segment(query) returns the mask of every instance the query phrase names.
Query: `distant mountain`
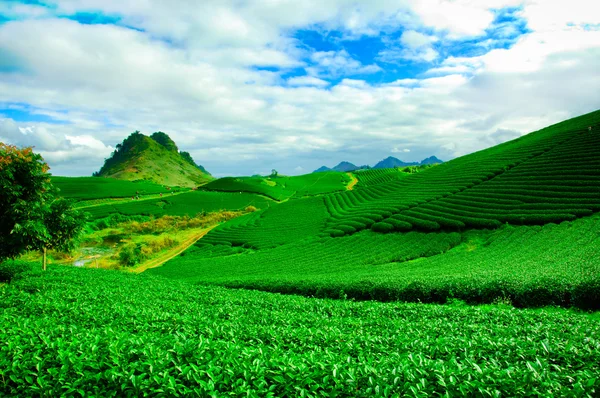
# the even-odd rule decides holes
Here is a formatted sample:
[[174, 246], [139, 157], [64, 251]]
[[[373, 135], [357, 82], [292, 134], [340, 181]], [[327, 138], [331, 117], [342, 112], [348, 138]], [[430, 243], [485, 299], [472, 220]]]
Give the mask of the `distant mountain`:
[[331, 168], [325, 166], [321, 166], [321, 167], [317, 169], [314, 171], [315, 173], [318, 172], [322, 172], [331, 171]]
[[[419, 162], [406, 162], [391, 156], [390, 156], [376, 164], [373, 168], [376, 169], [400, 167], [428, 165], [443, 163], [443, 161], [434, 156], [429, 157]], [[323, 166], [313, 172], [335, 171], [346, 172], [363, 169], [369, 169], [371, 166], [365, 165], [360, 167], [346, 161], [344, 161], [332, 168]]]
[[439, 164], [444, 162], [438, 158], [434, 156], [431, 156], [425, 159], [420, 162], [420, 165], [426, 165]]
[[402, 167], [418, 165], [420, 164], [417, 162], [405, 162], [394, 157], [391, 156], [377, 163], [373, 168], [376, 169]]
[[332, 168], [329, 168], [325, 166], [323, 166], [313, 172], [337, 171], [340, 172], [349, 172], [351, 171], [370, 168], [369, 166], [365, 165], [361, 166], [357, 166], [351, 163], [346, 161], [343, 161], [339, 163], [339, 164]]
[[201, 166], [196, 164], [188, 152], [180, 152], [174, 141], [166, 134], [162, 132], [157, 132], [148, 137], [136, 131], [119, 144], [100, 170], [95, 176], [112, 178], [124, 180], [147, 180], [169, 186], [176, 186], [195, 187], [212, 179], [209, 173]]

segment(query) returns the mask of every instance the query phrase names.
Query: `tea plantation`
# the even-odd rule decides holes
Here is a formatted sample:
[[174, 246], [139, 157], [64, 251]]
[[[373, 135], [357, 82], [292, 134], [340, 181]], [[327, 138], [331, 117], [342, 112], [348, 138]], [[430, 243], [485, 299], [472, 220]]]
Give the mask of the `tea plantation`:
[[600, 309], [600, 219], [596, 213], [600, 208], [600, 112], [594, 112], [538, 131], [501, 145], [412, 174], [403, 173], [397, 170], [356, 172], [360, 183], [351, 191], [288, 201], [217, 227], [187, 252], [152, 272], [166, 277], [194, 282], [324, 297], [345, 297], [385, 301], [442, 302], [455, 298], [474, 303], [487, 303], [503, 300], [522, 307], [553, 305]]
[[432, 167], [412, 170], [363, 170], [352, 173], [319, 173], [295, 177], [241, 177], [216, 179], [199, 190], [133, 200], [106, 200], [101, 198], [130, 196], [133, 189], [149, 195], [164, 192], [152, 184], [93, 179], [54, 179], [63, 194], [76, 200], [101, 200], [84, 208], [91, 214], [94, 226], [110, 224], [103, 217], [152, 219], [164, 215], [182, 216], [224, 210], [247, 210], [238, 217], [221, 223], [185, 251], [158, 267], [137, 275], [99, 269], [80, 269], [51, 265], [48, 272], [33, 272], [27, 263], [5, 261], [0, 266], [0, 396], [415, 396], [555, 396], [600, 397], [600, 301], [600, 110], [543, 129], [506, 143]]
[[256, 177], [227, 177], [216, 180], [202, 186], [201, 190], [229, 192], [247, 192], [260, 194], [271, 198], [278, 201], [295, 198], [325, 194], [340, 191], [344, 191], [350, 179], [345, 173], [335, 172], [325, 172], [323, 173], [315, 173], [292, 177], [284, 176]]
[[173, 195], [169, 193], [159, 198], [144, 200], [132, 200], [116, 204], [109, 203], [85, 208], [86, 212], [90, 213], [92, 219], [99, 219], [113, 214], [132, 215], [153, 215], [157, 216], [168, 215], [181, 216], [185, 215], [192, 216], [201, 212], [210, 212], [222, 210], [239, 210], [251, 206], [258, 208], [267, 208], [272, 205], [273, 201], [260, 195], [245, 193], [229, 193], [193, 191]]
[[194, 282], [209, 283], [320, 297], [371, 299], [382, 301], [443, 302], [456, 298], [472, 303], [490, 303], [496, 301], [506, 301], [521, 307], [556, 305], [600, 309], [600, 217], [596, 217], [540, 227], [536, 226], [503, 227], [495, 231], [473, 231], [463, 234], [453, 232], [431, 233], [379, 234], [367, 231], [345, 237], [303, 241], [262, 250], [224, 244], [215, 244], [202, 240], [186, 253], [161, 267], [148, 272], [168, 277]]
[[0, 290], [0, 395], [9, 396], [334, 396], [372, 397], [377, 396], [597, 396], [600, 389], [600, 335], [597, 316], [557, 309], [519, 310], [506, 306], [433, 305], [325, 300], [195, 285], [144, 275], [134, 275], [102, 270], [53, 267], [48, 272], [22, 274]]
[[108, 198], [124, 198], [139, 195], [166, 193], [167, 189], [163, 186], [149, 181], [129, 181], [98, 177], [65, 177], [53, 176], [51, 179], [52, 184], [58, 188], [61, 196], [77, 201]]

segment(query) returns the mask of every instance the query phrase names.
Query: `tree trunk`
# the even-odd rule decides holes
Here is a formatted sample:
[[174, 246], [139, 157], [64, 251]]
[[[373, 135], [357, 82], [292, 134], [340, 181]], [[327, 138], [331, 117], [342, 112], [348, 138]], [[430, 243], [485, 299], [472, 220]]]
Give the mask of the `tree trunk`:
[[43, 249], [43, 271], [46, 271], [47, 267], [47, 258], [46, 254], [47, 250], [45, 246]]

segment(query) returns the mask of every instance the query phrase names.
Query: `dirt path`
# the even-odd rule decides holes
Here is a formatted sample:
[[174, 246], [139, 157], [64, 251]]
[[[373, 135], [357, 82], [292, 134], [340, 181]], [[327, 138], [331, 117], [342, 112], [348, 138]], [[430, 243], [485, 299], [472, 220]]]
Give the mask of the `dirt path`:
[[351, 179], [347, 186], [347, 190], [353, 190], [354, 186], [359, 182], [355, 175], [353, 173], [349, 172], [347, 173], [346, 173]]
[[207, 234], [207, 233], [218, 225], [215, 225], [208, 228], [203, 229], [189, 238], [185, 241], [174, 247], [169, 250], [161, 255], [146, 262], [131, 270], [131, 272], [138, 273], [144, 272], [148, 269], [158, 267], [162, 265], [166, 262], [180, 254]]

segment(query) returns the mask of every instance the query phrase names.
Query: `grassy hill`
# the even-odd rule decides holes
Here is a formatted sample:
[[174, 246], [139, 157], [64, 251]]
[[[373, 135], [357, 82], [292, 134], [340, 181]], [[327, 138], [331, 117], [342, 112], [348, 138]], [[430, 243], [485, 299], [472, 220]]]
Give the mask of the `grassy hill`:
[[358, 171], [359, 184], [353, 190], [291, 201], [233, 220], [214, 229], [182, 257], [174, 259], [151, 273], [196, 282], [331, 297], [345, 296], [362, 299], [444, 302], [456, 297], [476, 303], [506, 300], [518, 306], [558, 305], [600, 308], [600, 246], [600, 222], [596, 214], [600, 206], [600, 111], [551, 126], [507, 143], [411, 174], [397, 171]]
[[264, 209], [268, 208], [274, 201], [258, 195], [246, 193], [229, 193], [193, 191], [177, 194], [167, 194], [161, 197], [144, 200], [133, 200], [117, 203], [106, 203], [85, 207], [84, 210], [89, 213], [93, 219], [103, 218], [113, 214], [119, 214], [127, 216], [134, 215], [148, 215], [161, 216], [165, 215], [184, 216], [192, 216], [202, 212], [211, 212], [223, 210], [242, 210], [249, 206]]
[[203, 190], [230, 192], [247, 192], [260, 194], [271, 198], [278, 201], [294, 198], [326, 194], [341, 191], [345, 191], [350, 179], [346, 173], [334, 172], [325, 172], [317, 174], [310, 174], [290, 177], [286, 176], [250, 177], [227, 177], [218, 179], [207, 184], [202, 187]]
[[52, 184], [60, 190], [58, 195], [77, 201], [111, 198], [123, 198], [132, 197], [138, 195], [145, 195], [165, 193], [169, 191], [164, 186], [147, 180], [131, 181], [108, 178], [88, 177], [67, 177], [53, 176], [51, 179]]
[[106, 177], [129, 181], [146, 180], [159, 184], [169, 186], [194, 187], [204, 184], [212, 179], [203, 167], [195, 164], [188, 152], [179, 152], [174, 142], [164, 133], [158, 132], [149, 137], [137, 132], [125, 139], [122, 144], [118, 144], [116, 149], [96, 175], [100, 177]]

